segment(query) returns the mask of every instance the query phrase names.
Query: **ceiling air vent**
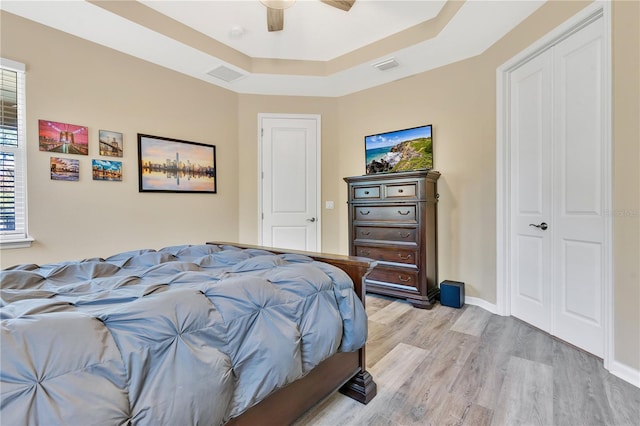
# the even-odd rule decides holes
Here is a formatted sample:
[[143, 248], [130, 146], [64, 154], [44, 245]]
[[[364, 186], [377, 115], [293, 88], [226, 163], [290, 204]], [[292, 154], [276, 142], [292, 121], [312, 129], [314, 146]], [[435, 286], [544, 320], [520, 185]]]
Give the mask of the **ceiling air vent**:
[[395, 58], [390, 58], [385, 60], [384, 60], [377, 63], [373, 64], [373, 67], [377, 68], [378, 70], [383, 71], [396, 67], [399, 65]]
[[222, 65], [206, 73], [211, 76], [222, 80], [226, 82], [232, 82], [241, 78], [246, 75], [241, 73]]

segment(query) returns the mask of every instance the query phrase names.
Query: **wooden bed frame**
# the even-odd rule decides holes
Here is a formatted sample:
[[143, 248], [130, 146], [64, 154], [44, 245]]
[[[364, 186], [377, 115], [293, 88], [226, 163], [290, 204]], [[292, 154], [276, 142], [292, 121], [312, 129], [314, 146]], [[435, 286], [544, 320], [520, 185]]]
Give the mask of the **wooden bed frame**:
[[[238, 417], [232, 419], [225, 425], [250, 426], [276, 426], [289, 425], [318, 403], [337, 390], [366, 405], [376, 394], [377, 387], [372, 377], [366, 370], [365, 346], [357, 352], [338, 353], [324, 361], [304, 377], [273, 393]], [[365, 277], [377, 263], [367, 258], [310, 252], [289, 250], [226, 242], [207, 242], [207, 244], [226, 245], [242, 248], [260, 249], [279, 254], [289, 253], [305, 255], [319, 261], [333, 265], [343, 270], [351, 277], [358, 297], [365, 303]]]

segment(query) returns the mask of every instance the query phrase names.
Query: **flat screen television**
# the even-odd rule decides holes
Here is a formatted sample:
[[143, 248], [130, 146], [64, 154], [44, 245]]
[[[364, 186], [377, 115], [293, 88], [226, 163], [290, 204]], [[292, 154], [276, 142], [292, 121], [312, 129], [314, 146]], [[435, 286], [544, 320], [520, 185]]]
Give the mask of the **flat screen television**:
[[392, 131], [365, 136], [366, 168], [366, 174], [386, 173], [406, 171], [425, 170], [433, 168], [433, 153], [432, 124]]

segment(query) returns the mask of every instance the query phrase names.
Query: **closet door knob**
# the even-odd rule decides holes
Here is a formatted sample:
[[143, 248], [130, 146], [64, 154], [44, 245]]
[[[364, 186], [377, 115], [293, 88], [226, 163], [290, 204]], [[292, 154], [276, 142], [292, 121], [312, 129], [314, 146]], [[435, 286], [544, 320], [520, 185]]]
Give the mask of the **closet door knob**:
[[531, 226], [535, 227], [544, 231], [544, 230], [548, 229], [548, 224], [544, 222], [543, 222], [538, 225], [536, 224], [529, 224], [529, 226]]

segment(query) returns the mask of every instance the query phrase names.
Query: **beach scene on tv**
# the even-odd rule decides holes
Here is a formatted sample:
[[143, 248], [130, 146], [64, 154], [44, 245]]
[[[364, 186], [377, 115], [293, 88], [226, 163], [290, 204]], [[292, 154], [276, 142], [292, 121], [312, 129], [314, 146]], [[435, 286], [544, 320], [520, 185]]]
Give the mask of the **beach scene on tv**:
[[366, 174], [433, 169], [432, 125], [418, 127], [383, 133], [365, 137], [366, 163]]

